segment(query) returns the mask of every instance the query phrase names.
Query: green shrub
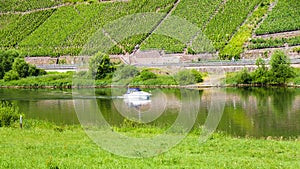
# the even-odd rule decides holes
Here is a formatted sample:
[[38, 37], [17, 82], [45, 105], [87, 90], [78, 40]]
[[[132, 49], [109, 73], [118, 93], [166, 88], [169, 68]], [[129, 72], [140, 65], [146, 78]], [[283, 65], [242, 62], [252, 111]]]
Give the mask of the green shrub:
[[154, 73], [146, 69], [144, 70], [142, 70], [140, 74], [140, 76], [141, 80], [156, 79], [157, 77], [158, 76]]
[[293, 47], [293, 52], [297, 52], [299, 55], [300, 51], [300, 47], [295, 47], [294, 49]]
[[118, 81], [123, 80], [130, 78], [132, 78], [138, 75], [139, 74], [139, 70], [134, 66], [130, 65], [121, 65], [114, 73], [114, 81]]
[[6, 126], [10, 126], [11, 125], [16, 121], [19, 119], [20, 111], [19, 113], [19, 108], [13, 104], [5, 101], [1, 101], [0, 104], [0, 127]]
[[194, 69], [192, 69], [191, 72], [193, 75], [197, 83], [203, 82], [203, 78], [201, 73], [198, 71]]
[[115, 66], [110, 61], [110, 59], [108, 55], [102, 53], [98, 53], [92, 57], [89, 62], [89, 69], [91, 76], [98, 80], [99, 79], [103, 79], [110, 75], [115, 71]]
[[286, 55], [281, 51], [274, 51], [276, 52], [272, 55], [270, 63], [270, 71], [269, 69], [270, 77], [270, 82], [273, 84], [284, 84], [290, 80], [291, 78], [295, 77], [295, 74], [294, 70], [290, 65], [290, 61]]
[[10, 72], [6, 72], [4, 78], [3, 76], [4, 81], [7, 81], [5, 82], [9, 81], [16, 80], [20, 79], [18, 72], [17, 72], [13, 70], [8, 71]]
[[197, 83], [196, 79], [192, 72], [189, 70], [184, 70], [180, 71], [174, 76], [179, 85], [186, 85], [193, 84]]
[[252, 80], [251, 76], [247, 68], [244, 68], [240, 73], [239, 71], [237, 75], [236, 76], [236, 82], [239, 84], [250, 84]]
[[[232, 84], [249, 84], [251, 83], [264, 85], [266, 84], [277, 85], [281, 85], [285, 84], [290, 81], [294, 78], [296, 77], [295, 69], [294, 68], [290, 66], [290, 61], [287, 56], [281, 51], [275, 51], [273, 55], [271, 57], [270, 66], [269, 70], [265, 65], [264, 59], [258, 58], [255, 64], [259, 67], [254, 71], [255, 72], [249, 73], [247, 69], [245, 68], [241, 71], [236, 73], [228, 74], [227, 77], [226, 81]], [[297, 78], [293, 79], [294, 83]]]

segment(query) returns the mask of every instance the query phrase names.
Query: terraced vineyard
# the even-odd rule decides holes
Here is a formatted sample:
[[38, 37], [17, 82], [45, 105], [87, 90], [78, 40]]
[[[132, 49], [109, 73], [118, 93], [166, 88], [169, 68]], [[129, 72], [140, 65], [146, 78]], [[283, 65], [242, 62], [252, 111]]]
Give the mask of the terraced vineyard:
[[263, 23], [256, 31], [255, 33], [258, 35], [274, 33], [298, 30], [300, 29], [300, 1], [298, 0], [278, 0], [278, 3]]
[[287, 45], [292, 46], [300, 45], [300, 36], [296, 36], [298, 37], [286, 38], [272, 38], [266, 39], [260, 38], [252, 39], [250, 42], [252, 43], [248, 45], [248, 49], [258, 49], [269, 48], [284, 47], [287, 43]]
[[[194, 5], [195, 0], [188, 0], [179, 5], [174, 12], [174, 16], [175, 15], [182, 17], [199, 27], [199, 31], [202, 31], [212, 42], [217, 50], [222, 49], [230, 39], [232, 35], [236, 32], [238, 28], [244, 21], [249, 13], [253, 10], [255, 6], [262, 2], [262, 0], [245, 0], [241, 1], [231, 0], [228, 1], [223, 5], [220, 0], [218, 1], [208, 1], [206, 0], [198, 1], [197, 5]], [[156, 36], [152, 37], [150, 42], [148, 40], [142, 47], [146, 49], [150, 46], [151, 47], [155, 47], [169, 51], [176, 52], [183, 52], [183, 46], [188, 44], [182, 44], [177, 47], [172, 46], [171, 50], [169, 44], [174, 43], [169, 39], [164, 38], [166, 37], [160, 36]], [[214, 17], [214, 14], [217, 8], [219, 10]], [[149, 44], [148, 43], [153, 43]]]
[[[183, 0], [179, 1], [175, 0], [130, 0], [126, 2], [99, 2], [95, 0], [26, 0], [2, 0], [0, 7], [0, 49], [8, 49], [13, 48], [19, 50], [23, 56], [47, 56], [78, 55], [91, 36], [95, 34], [99, 29], [103, 29], [105, 35], [108, 41], [113, 41], [114, 43], [107, 52], [111, 54], [132, 53], [137, 44], [141, 44], [139, 48], [143, 50], [156, 49], [163, 49], [167, 53], [181, 53], [185, 51], [189, 53], [209, 53], [219, 51], [222, 58], [238, 57], [245, 49], [253, 49], [274, 47], [278, 47], [286, 45], [293, 46], [299, 45], [299, 37], [286, 38], [280, 39], [256, 39], [252, 40], [247, 48], [243, 47], [245, 43], [251, 36], [253, 32], [259, 35], [264, 34], [296, 30], [300, 30], [300, 1], [296, 0], [278, 0], [277, 4], [262, 23], [258, 29], [253, 30], [267, 12], [269, 8], [271, 0]], [[134, 14], [151, 12], [161, 14], [162, 18], [149, 18], [149, 16], [144, 16], [148, 23], [143, 26], [147, 27], [148, 33], [144, 31], [131, 34], [127, 37], [116, 37], [112, 31], [103, 27], [122, 17]], [[200, 46], [201, 50], [195, 50], [194, 42], [202, 38], [206, 39], [205, 45]], [[127, 31], [138, 29], [133, 21], [131, 27], [127, 25], [126, 28], [119, 25], [116, 29]], [[162, 26], [167, 30], [179, 30], [171, 34], [160, 34]], [[175, 22], [179, 19], [171, 21], [167, 18], [177, 17], [183, 20], [182, 24]], [[58, 7], [54, 9], [48, 9], [54, 6]]]
[[239, 26], [243, 23], [249, 13], [253, 10], [255, 6], [262, 2], [261, 0], [228, 0], [225, 5], [210, 22], [207, 26], [204, 32], [213, 42], [216, 49], [219, 50], [223, 48], [230, 39], [234, 33], [238, 30]]
[[64, 2], [63, 0], [1, 0], [1, 4], [0, 9], [1, 12], [5, 12], [20, 11], [18, 12], [28, 11], [36, 9], [45, 8], [60, 4]]
[[[81, 52], [82, 47], [93, 34], [99, 29], [110, 22], [115, 20], [123, 16], [141, 12], [153, 12], [159, 7], [161, 11], [168, 10], [173, 2], [172, 0], [164, 1], [163, 2], [158, 0], [149, 2], [150, 1], [145, 1], [139, 2], [134, 0], [129, 3], [118, 2], [114, 3], [100, 3], [91, 5], [83, 4], [72, 6], [60, 7], [45, 23], [19, 44], [19, 49], [22, 51], [23, 55], [36, 56], [43, 56], [47, 55], [54, 56], [71, 54], [72, 55], [77, 55]], [[129, 42], [127, 50], [130, 51], [143, 36], [139, 36], [127, 41]], [[121, 50], [117, 48], [112, 53], [117, 53]], [[124, 41], [119, 43], [125, 43]]]
[[0, 30], [0, 47], [4, 47], [7, 48], [16, 46], [18, 43], [28, 36], [36, 29], [42, 24], [51, 16], [54, 11], [55, 10], [48, 10], [46, 11], [41, 11], [29, 14], [23, 15], [4, 15], [0, 16], [0, 21], [1, 25], [3, 25]]

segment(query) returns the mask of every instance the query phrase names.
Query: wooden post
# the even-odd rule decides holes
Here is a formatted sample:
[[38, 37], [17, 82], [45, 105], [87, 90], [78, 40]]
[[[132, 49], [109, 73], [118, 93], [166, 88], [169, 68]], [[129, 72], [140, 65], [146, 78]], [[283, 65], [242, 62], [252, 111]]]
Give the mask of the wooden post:
[[20, 116], [20, 126], [21, 130], [23, 126], [23, 118], [21, 114]]

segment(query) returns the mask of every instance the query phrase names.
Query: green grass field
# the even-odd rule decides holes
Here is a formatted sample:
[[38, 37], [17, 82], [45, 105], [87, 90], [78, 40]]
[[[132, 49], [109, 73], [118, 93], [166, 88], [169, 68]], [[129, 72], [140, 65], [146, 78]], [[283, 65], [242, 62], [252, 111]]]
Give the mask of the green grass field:
[[[29, 120], [29, 122], [24, 121], [24, 128], [20, 129], [16, 127], [6, 128], [0, 128], [0, 132], [1, 136], [0, 141], [0, 168], [131, 168], [229, 168], [300, 168], [300, 144], [299, 139], [288, 140], [272, 139], [274, 140], [245, 138], [234, 138], [230, 136], [226, 136], [220, 133], [215, 133], [209, 140], [204, 143], [199, 144], [199, 135], [195, 133], [191, 133], [179, 144], [167, 152], [151, 158], [134, 159], [121, 157], [105, 151], [96, 145], [85, 133], [79, 126], [65, 126], [59, 127], [48, 123]], [[127, 131], [123, 134], [131, 134], [135, 135], [142, 131], [144, 136], [153, 136], [153, 134], [146, 133], [147, 130], [143, 130], [136, 128]], [[158, 133], [162, 129], [157, 129]]]

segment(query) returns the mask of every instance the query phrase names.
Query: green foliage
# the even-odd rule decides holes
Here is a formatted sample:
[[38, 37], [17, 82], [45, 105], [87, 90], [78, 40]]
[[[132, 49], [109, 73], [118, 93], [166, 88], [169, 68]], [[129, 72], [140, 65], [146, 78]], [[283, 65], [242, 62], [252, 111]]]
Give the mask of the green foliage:
[[247, 68], [244, 68], [240, 73], [239, 71], [236, 77], [236, 82], [239, 84], [250, 84], [251, 82], [251, 76]]
[[13, 65], [12, 66], [12, 70], [18, 73], [18, 74], [20, 78], [24, 78], [28, 76], [29, 76], [29, 66], [25, 61], [23, 58], [16, 58], [14, 61]]
[[4, 12], [13, 11], [28, 11], [41, 8], [45, 8], [60, 4], [64, 1], [60, 0], [25, 0], [27, 1], [21, 0], [2, 0], [1, 2], [0, 11]]
[[250, 73], [246, 69], [246, 68], [239, 72], [235, 73], [228, 74], [227, 78], [226, 79], [227, 83], [236, 84], [250, 84], [250, 83], [254, 84], [267, 85], [267, 84], [274, 85], [283, 85], [290, 81], [297, 76], [294, 70], [295, 69], [290, 66], [290, 62], [287, 56], [281, 51], [275, 51], [271, 58], [270, 64], [270, 68], [268, 69], [265, 64], [264, 60], [262, 58], [258, 58], [256, 62], [256, 64], [258, 67], [254, 72]]
[[269, 75], [268, 70], [265, 64], [265, 62], [262, 58], [258, 58], [256, 61], [256, 64], [257, 68], [252, 74], [252, 83], [259, 84], [267, 84], [269, 79]]
[[140, 48], [143, 50], [156, 49], [164, 50], [165, 52], [170, 53], [182, 53], [186, 45], [184, 44], [180, 41], [171, 37], [170, 37], [163, 35], [156, 34], [152, 34], [141, 46]]
[[296, 68], [294, 69], [295, 73], [295, 77], [292, 82], [294, 83], [292, 84], [299, 85], [300, 85], [300, 68]]
[[[237, 33], [233, 35], [229, 42], [224, 48], [225, 49], [220, 50], [219, 56], [223, 59], [230, 59], [233, 57], [237, 59], [240, 58], [240, 54], [244, 51], [243, 46], [246, 41], [251, 37], [253, 29], [254, 29], [264, 15], [268, 10], [269, 5], [259, 5], [257, 9], [253, 11], [252, 15], [248, 18], [247, 19], [245, 23], [238, 29]], [[261, 4], [265, 4], [265, 3], [270, 0], [266, 0], [261, 3]]]
[[262, 38], [258, 38], [252, 39], [250, 40], [251, 44], [248, 45], [248, 49], [258, 49], [267, 48], [280, 47], [284, 47], [286, 43], [287, 44], [290, 46], [293, 46], [300, 45], [300, 36], [295, 36], [297, 37], [285, 38], [270, 38], [266, 39]]
[[12, 65], [14, 61], [15, 58], [19, 56], [17, 52], [13, 50], [10, 50], [6, 51], [0, 51], [0, 79], [2, 79], [4, 77], [5, 73], [11, 70], [12, 69]]
[[122, 66], [118, 67], [114, 73], [113, 80], [114, 83], [127, 85], [135, 76], [139, 75], [139, 69], [138, 71], [137, 67], [130, 65], [120, 65]]
[[295, 47], [294, 49], [293, 47], [293, 52], [295, 52], [300, 53], [300, 47]]
[[9, 102], [4, 101], [0, 101], [0, 127], [6, 126], [10, 126], [11, 125], [16, 121], [19, 119], [20, 111], [19, 113], [19, 108], [13, 104]]
[[108, 55], [100, 53], [98, 53], [90, 59], [89, 64], [89, 70], [92, 77], [96, 79], [102, 79], [110, 75], [115, 71], [115, 67], [110, 61], [110, 59]]
[[35, 76], [24, 78], [18, 80], [6, 81], [0, 80], [0, 86], [21, 86], [31, 88], [38, 88], [38, 87], [42, 88], [46, 87], [61, 88], [70, 88], [72, 85], [73, 76], [73, 72], [67, 72], [65, 73], [48, 73], [47, 75], [39, 76]]
[[259, 4], [262, 0], [228, 0], [225, 5], [220, 6], [219, 12], [215, 15], [207, 25], [204, 31], [203, 31], [205, 34], [214, 44], [215, 49], [219, 50], [223, 48], [228, 42], [236, 31], [236, 30], [244, 21], [247, 17], [248, 13], [253, 10], [255, 6]]
[[141, 80], [145, 80], [158, 78], [156, 77], [158, 76], [154, 73], [146, 69], [145, 69], [141, 71], [140, 76]]
[[194, 77], [196, 82], [198, 83], [203, 82], [203, 78], [201, 73], [198, 71], [194, 69], [192, 69], [191, 72], [192, 73]]
[[190, 70], [186, 69], [187, 70], [182, 70], [175, 74], [174, 77], [179, 85], [188, 85], [198, 83], [203, 81], [202, 76], [199, 71], [192, 69], [194, 70]]
[[294, 77], [295, 77], [295, 73], [293, 69], [290, 65], [290, 62], [287, 56], [281, 51], [277, 51], [272, 55], [271, 59], [270, 64], [271, 67], [269, 71], [270, 75], [270, 80], [272, 84], [284, 84], [290, 79]]
[[44, 11], [40, 11], [28, 14], [22, 15], [12, 15], [14, 14], [6, 15], [0, 15], [0, 23], [5, 21], [6, 22], [3, 27], [1, 24], [0, 31], [0, 47], [7, 47], [11, 48], [17, 46], [21, 41], [27, 37], [36, 29], [41, 25], [52, 15], [55, 10], [48, 10]]
[[299, 20], [300, 18], [300, 14], [299, 10], [300, 2], [299, 0], [279, 0], [277, 4], [268, 16], [264, 21], [262, 25], [257, 29], [255, 33], [259, 35], [264, 34], [274, 33], [288, 31], [299, 30], [300, 28], [300, 24]]
[[6, 72], [4, 77], [3, 78], [5, 82], [9, 81], [16, 80], [20, 79], [20, 77], [18, 73], [19, 72], [14, 71], [16, 70], [11, 70], [7, 72]]
[[203, 28], [209, 19], [213, 14], [216, 9], [221, 2], [221, 0], [213, 0], [215, 1], [205, 0], [198, 1], [192, 0], [183, 0], [185, 1], [181, 1], [177, 7], [173, 12], [172, 15], [174, 15], [185, 19], [192, 23], [197, 25], [200, 29]]
[[[76, 4], [69, 6], [61, 7], [55, 10], [55, 12], [44, 21], [42, 25], [37, 28], [28, 36], [19, 43], [17, 48], [22, 52], [22, 56], [49, 56], [72, 55], [77, 55], [81, 52], [83, 47], [99, 28], [104, 26], [119, 18], [136, 13], [147, 12], [154, 12], [159, 8], [161, 13], [169, 10], [174, 0], [168, 0], [164, 1], [156, 0], [148, 1], [132, 0], [128, 2], [100, 3], [86, 4], [84, 3]], [[118, 43], [124, 46], [124, 47], [127, 52], [131, 52], [135, 45], [140, 42], [145, 38], [145, 35], [138, 35], [129, 37], [125, 40]], [[124, 53], [119, 48], [115, 46], [107, 52], [115, 54]]]

